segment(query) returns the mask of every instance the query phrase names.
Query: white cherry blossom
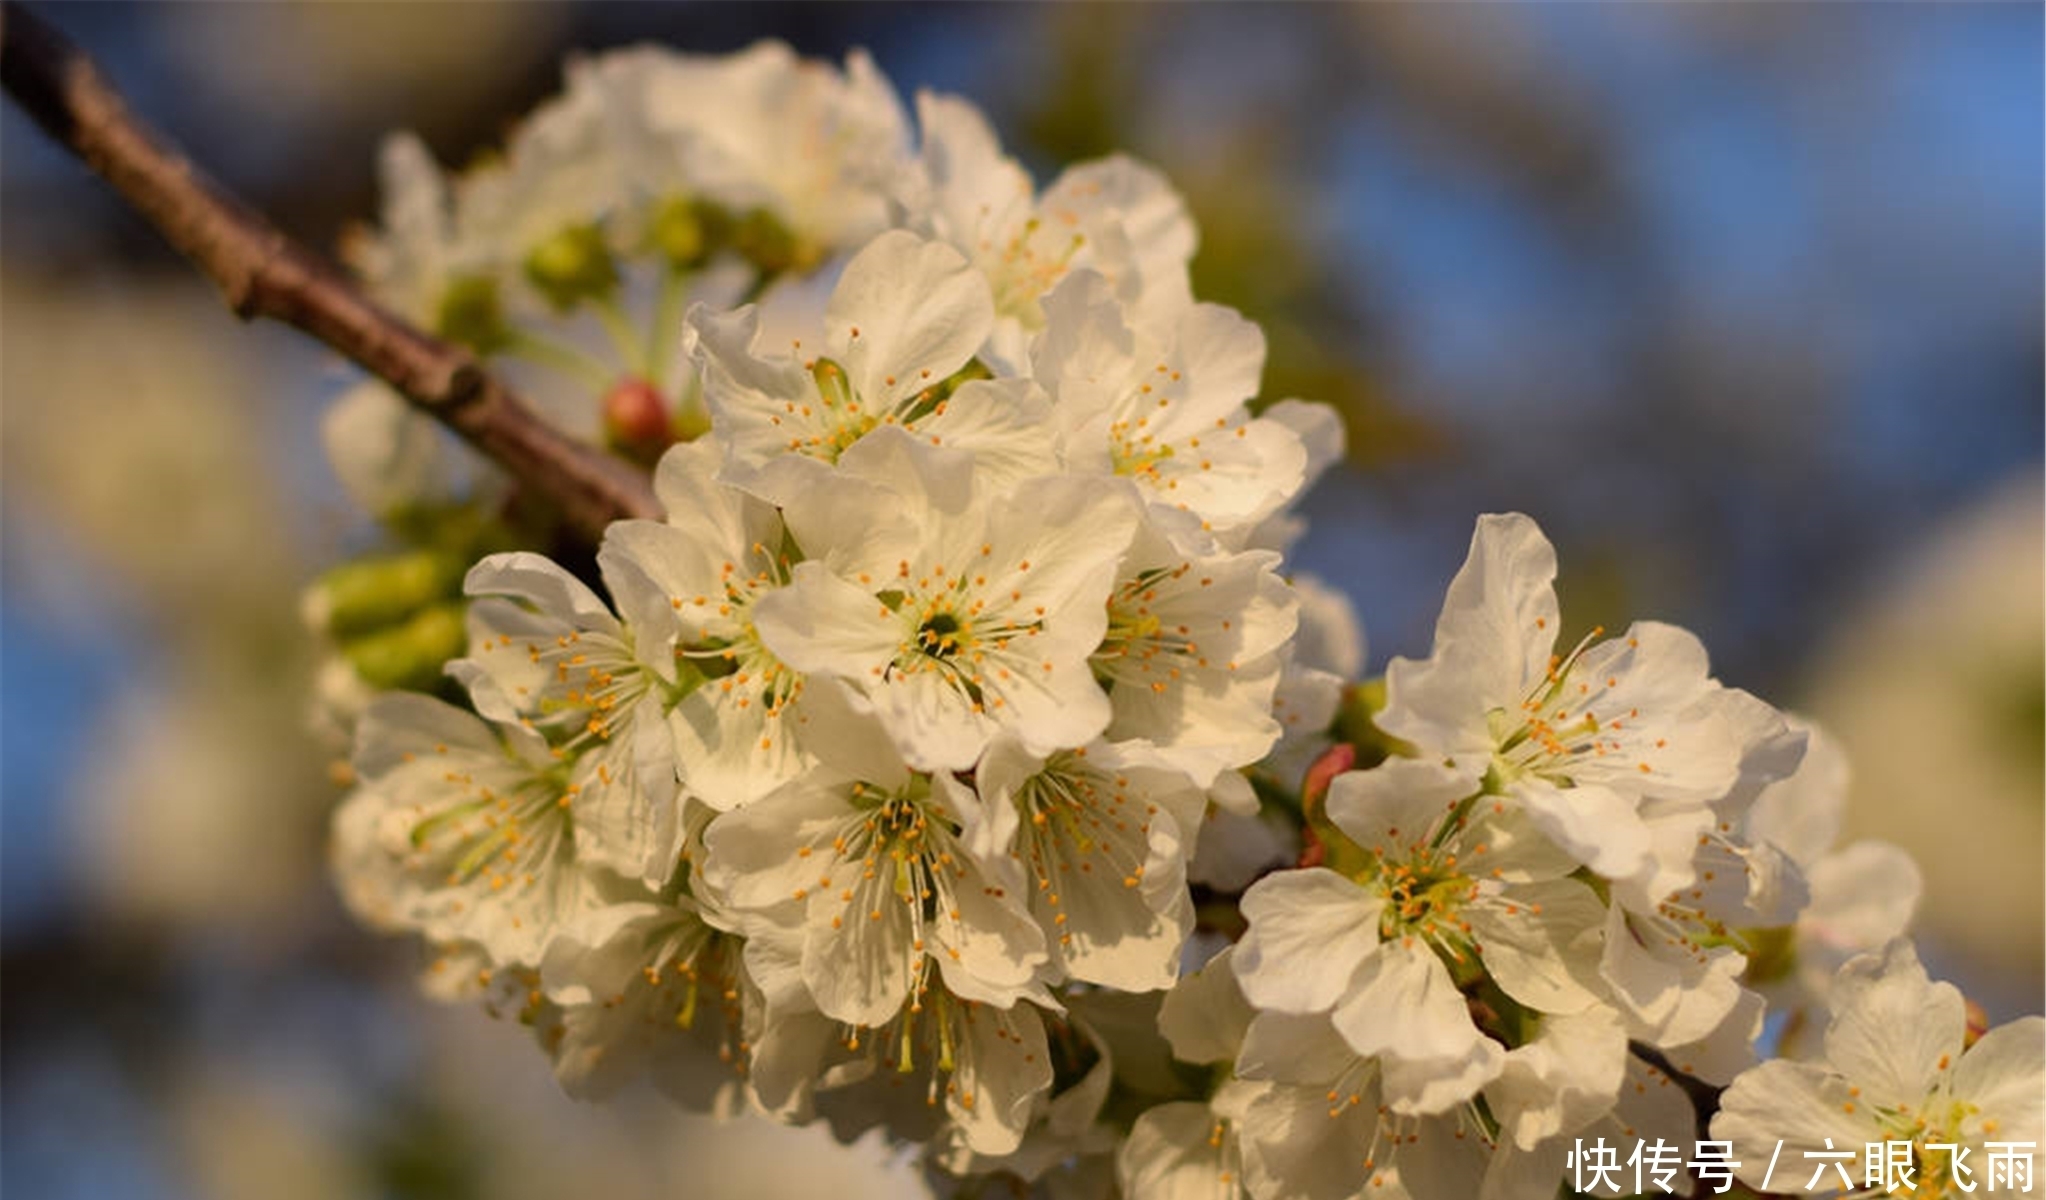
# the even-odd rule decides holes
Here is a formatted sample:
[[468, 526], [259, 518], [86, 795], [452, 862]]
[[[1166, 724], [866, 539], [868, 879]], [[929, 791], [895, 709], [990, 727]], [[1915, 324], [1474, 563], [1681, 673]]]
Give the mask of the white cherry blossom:
[[1044, 935], [1053, 975], [1139, 992], [1170, 986], [1176, 975], [1181, 950], [1192, 925], [1192, 905], [1186, 882], [1186, 864], [1207, 803], [1206, 793], [1141, 745], [1102, 743], [1045, 756], [1030, 755], [1015, 739], [1002, 735], [992, 743], [977, 772], [977, 789], [988, 810], [980, 825], [987, 853], [1009, 853], [1023, 869], [1029, 908]]
[[1155, 331], [1132, 326], [1131, 315], [1100, 274], [1080, 270], [1068, 276], [1044, 301], [1045, 327], [1032, 349], [1032, 373], [1055, 399], [1055, 414], [1072, 468], [1118, 474], [1134, 480], [1150, 503], [1188, 516], [1219, 536], [1241, 535], [1292, 499], [1306, 483], [1307, 453], [1297, 433], [1281, 422], [1251, 416], [1246, 404], [1258, 391], [1265, 350], [1263, 332], [1232, 310], [1207, 304], [1190, 306]]
[[1466, 1099], [1501, 1071], [1504, 1052], [1473, 1023], [1460, 988], [1484, 973], [1513, 1000], [1541, 1013], [1579, 1012], [1600, 1000], [1596, 953], [1605, 909], [1591, 888], [1566, 877], [1574, 864], [1507, 801], [1479, 795], [1475, 778], [1437, 763], [1395, 759], [1373, 770], [1339, 775], [1329, 787], [1328, 817], [1370, 857], [1355, 879], [1322, 867], [1274, 874], [1246, 892], [1241, 906], [1251, 925], [1234, 960], [1245, 994], [1260, 1008], [1295, 1014], [1327, 1013], [1357, 1055], [1388, 1057], [1388, 1102], [1399, 1112], [1433, 1112]]
[[827, 688], [805, 705], [815, 714], [825, 766], [759, 800], [717, 818], [705, 832], [704, 879], [733, 909], [758, 911], [796, 904], [802, 912], [801, 978], [821, 1014], [854, 1027], [880, 1027], [905, 1007], [919, 1006], [936, 973], [958, 997], [1006, 1007], [1036, 992], [1035, 975], [1046, 959], [1043, 936], [1026, 908], [1021, 873], [1009, 858], [975, 853], [972, 826], [982, 815], [972, 791], [949, 774], [912, 772], [889, 748], [868, 708], [856, 698]]
[[672, 448], [661, 460], [655, 479], [656, 494], [670, 518], [664, 523], [633, 521], [615, 523], [606, 539], [634, 564], [646, 584], [638, 608], [648, 615], [638, 636], [641, 655], [673, 663], [676, 697], [666, 715], [676, 770], [693, 793], [715, 809], [727, 809], [759, 797], [806, 772], [815, 760], [803, 746], [792, 706], [803, 690], [803, 678], [763, 642], [755, 618], [761, 599], [787, 584], [793, 567], [784, 522], [772, 505], [715, 479], [721, 457], [716, 441], [705, 439]]
[[1619, 881], [1658, 870], [1656, 841], [1642, 809], [1652, 799], [1703, 810], [1734, 787], [1744, 750], [1728, 709], [1737, 702], [1709, 674], [1704, 649], [1692, 635], [1671, 625], [1641, 621], [1620, 637], [1601, 641], [1597, 630], [1564, 655], [1552, 653], [1561, 627], [1554, 589], [1555, 553], [1532, 519], [1512, 513], [1480, 517], [1467, 560], [1450, 585], [1429, 659], [1394, 658], [1387, 668], [1388, 701], [1376, 724], [1426, 755], [1488, 777], [1488, 786], [1516, 800], [1556, 843], [1602, 876]]
[[[584, 858], [657, 885], [673, 871], [679, 846], [679, 796], [663, 717], [668, 683], [659, 668], [638, 656], [636, 639], [658, 646], [655, 629], [628, 630], [606, 603], [578, 579], [542, 556], [520, 552], [487, 557], [469, 572], [465, 587], [475, 599], [468, 613], [471, 654], [449, 664], [449, 673], [464, 684], [478, 712], [492, 721], [520, 725], [545, 737], [553, 753], [577, 762], [577, 780], [570, 795]], [[615, 595], [627, 597], [646, 590], [646, 581], [614, 542], [600, 554], [600, 565]]]
[[818, 1110], [845, 1140], [879, 1124], [901, 1139], [920, 1141], [948, 1141], [977, 1156], [1000, 1157], [1016, 1153], [1022, 1147], [1035, 1107], [1054, 1081], [1041, 1008], [1027, 1001], [1006, 1008], [959, 998], [941, 986], [930, 989], [921, 1007], [906, 1009], [880, 1028], [851, 1034], [831, 1045], [821, 1076], [830, 1084], [817, 1098]]
[[736, 1112], [742, 1090], [748, 1020], [758, 1021], [756, 989], [742, 967], [740, 937], [715, 923], [720, 915], [688, 896], [648, 897], [593, 908], [564, 926], [539, 965], [543, 988], [560, 1011], [558, 1026], [547, 1035], [557, 1077], [572, 1096], [604, 1097], [642, 1074], [650, 1074], [662, 1091], [693, 1111]]
[[692, 55], [650, 46], [615, 52], [578, 63], [570, 71], [571, 88], [588, 85], [604, 99], [617, 139], [634, 150], [625, 164], [631, 184], [652, 203], [703, 196], [738, 214], [760, 208], [772, 214], [797, 239], [799, 259], [812, 259], [855, 245], [885, 228], [888, 216], [885, 186], [908, 158], [907, 118], [893, 89], [863, 51], [849, 54], [843, 69], [797, 57], [784, 42], [763, 41], [731, 55]]
[[536, 965], [555, 930], [597, 901], [579, 857], [571, 791], [579, 775], [536, 735], [517, 725], [492, 724], [437, 700], [409, 693], [392, 693], [375, 701], [359, 723], [353, 769], [359, 784], [334, 815], [334, 852], [344, 899], [361, 920], [378, 928], [415, 932], [434, 942], [473, 944], [492, 965]]
[[1833, 1191], [1830, 1174], [1813, 1187], [1806, 1152], [1852, 1148], [1895, 1141], [1909, 1143], [1914, 1195], [1955, 1196], [1985, 1187], [1992, 1143], [2037, 1143], [2046, 1129], [2040, 1080], [2046, 1075], [2046, 1020], [2033, 1015], [1992, 1029], [1971, 1046], [1965, 1044], [1968, 1022], [1963, 996], [1952, 985], [1930, 980], [1909, 941], [1897, 940], [1878, 953], [1857, 957], [1843, 966], [1830, 992], [1833, 1010], [1820, 1055], [1810, 1061], [1770, 1060], [1741, 1075], [1724, 1094], [1712, 1123], [1713, 1137], [1733, 1142], [1741, 1180], [1760, 1188], [1777, 1142], [1788, 1170], [1778, 1169], [1766, 1190], [1797, 1193]]
[[1266, 755], [1281, 732], [1272, 707], [1297, 615], [1292, 589], [1277, 575], [1278, 556], [1267, 552], [1186, 554], [1153, 522], [1143, 524], [1120, 566], [1108, 601], [1109, 621], [1105, 639], [1091, 657], [1095, 674], [1108, 684], [1113, 714], [1107, 733], [1114, 740], [1143, 739], [1205, 787], [1223, 770], [1248, 766]]
[[1087, 659], [1103, 641], [1112, 577], [1137, 524], [1137, 508], [1126, 494], [1074, 475], [1031, 479], [998, 496], [986, 496], [903, 429], [880, 430], [783, 508], [792, 534], [814, 557], [795, 567], [790, 588], [762, 600], [755, 614], [762, 637], [782, 660], [805, 672], [835, 676], [871, 699], [887, 733], [913, 767], [952, 771], [970, 769], [996, 732], [1008, 730], [1033, 754], [1084, 746], [1105, 730], [1112, 715], [1108, 697], [1094, 679]]
[[706, 399], [726, 452], [727, 478], [780, 499], [801, 480], [777, 484], [768, 469], [783, 456], [798, 455], [833, 462], [876, 428], [901, 427], [931, 444], [970, 453], [989, 479], [1011, 481], [1057, 469], [1041, 393], [1029, 380], [970, 380], [952, 387], [951, 377], [970, 362], [993, 320], [987, 284], [952, 247], [895, 230], [873, 240], [848, 263], [829, 301], [820, 334], [781, 346], [762, 345], [758, 312], [750, 306], [726, 313], [699, 306], [690, 316]]
[[962, 99], [924, 93], [916, 101], [921, 143], [917, 160], [898, 191], [906, 226], [952, 244], [970, 259], [992, 288], [996, 321], [980, 354], [998, 369], [1020, 370], [1028, 360], [1030, 339], [1044, 324], [1043, 298], [1072, 270], [1090, 268], [1110, 282], [1117, 299], [1145, 323], [1168, 319], [1192, 302], [1186, 269], [1198, 239], [1182, 200], [1157, 171], [1121, 155], [1071, 167], [1039, 197], [1027, 172], [1003, 152], [984, 116]]

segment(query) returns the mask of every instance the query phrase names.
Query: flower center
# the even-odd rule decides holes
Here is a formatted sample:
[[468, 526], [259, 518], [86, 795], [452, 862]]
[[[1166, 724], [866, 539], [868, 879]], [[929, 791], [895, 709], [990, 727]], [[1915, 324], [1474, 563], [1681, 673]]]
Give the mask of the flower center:
[[983, 241], [982, 265], [991, 283], [996, 310], [1017, 320], [1029, 329], [1040, 328], [1044, 319], [1040, 301], [1066, 274], [1074, 257], [1085, 243], [1085, 237], [1076, 231], [1067, 239], [1045, 230], [1042, 219], [1032, 216], [998, 249]]
[[449, 771], [447, 781], [467, 785], [468, 795], [419, 820], [409, 831], [409, 842], [429, 862], [445, 870], [445, 885], [458, 888], [480, 878], [492, 891], [532, 886], [558, 855], [572, 847], [570, 804], [578, 789], [551, 771], [524, 779], [506, 795], [476, 782], [468, 772]]
[[1476, 886], [1469, 877], [1457, 870], [1455, 855], [1431, 850], [1421, 850], [1405, 861], [1380, 863], [1376, 885], [1386, 902], [1380, 917], [1380, 935], [1383, 940], [1416, 936], [1444, 944], [1465, 932], [1459, 915], [1464, 905], [1476, 895]]
[[917, 631], [917, 641], [924, 654], [941, 659], [948, 659], [957, 653], [967, 632], [964, 624], [953, 612], [940, 610], [929, 615]]
[[[802, 676], [785, 665], [762, 641], [750, 616], [751, 606], [761, 593], [783, 585], [787, 579], [788, 563], [774, 559], [773, 564], [750, 577], [740, 577], [735, 563], [723, 563], [723, 596], [670, 597], [675, 610], [697, 617], [714, 616], [705, 624], [713, 635], [675, 650], [677, 659], [702, 678], [698, 686], [715, 687], [743, 710], [757, 702], [769, 716], [776, 716], [801, 692]], [[763, 559], [769, 558], [765, 546], [757, 544], [752, 549]]]
[[[1573, 782], [1572, 773], [1583, 765], [1627, 752], [1627, 744], [1618, 737], [1642, 716], [1638, 708], [1598, 711], [1593, 706], [1622, 682], [1617, 676], [1597, 681], [1578, 678], [1573, 672], [1583, 655], [1604, 633], [1604, 627], [1595, 627], [1567, 656], [1552, 656], [1544, 677], [1513, 710], [1497, 708], [1487, 713], [1488, 727], [1496, 745], [1492, 765], [1493, 783], [1503, 783], [1528, 774], [1567, 786]], [[1653, 770], [1647, 761], [1636, 764], [1645, 775]], [[1645, 750], [1636, 736], [1636, 753]], [[1653, 747], [1661, 750], [1665, 745], [1658, 740]]]

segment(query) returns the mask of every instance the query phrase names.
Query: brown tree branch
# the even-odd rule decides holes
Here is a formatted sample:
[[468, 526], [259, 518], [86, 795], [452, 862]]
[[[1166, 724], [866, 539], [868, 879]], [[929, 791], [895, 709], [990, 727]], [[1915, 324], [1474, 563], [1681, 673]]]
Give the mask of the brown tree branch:
[[388, 383], [419, 409], [444, 423], [534, 492], [553, 502], [575, 528], [593, 540], [615, 519], [660, 515], [644, 473], [548, 425], [532, 407], [482, 369], [468, 350], [427, 334], [374, 303], [329, 261], [288, 237], [208, 178], [169, 142], [134, 115], [91, 60], [54, 29], [12, 0], [0, 1], [0, 86], [47, 132], [108, 181], [137, 212], [218, 285], [228, 306], [242, 319], [271, 318], [303, 331]]

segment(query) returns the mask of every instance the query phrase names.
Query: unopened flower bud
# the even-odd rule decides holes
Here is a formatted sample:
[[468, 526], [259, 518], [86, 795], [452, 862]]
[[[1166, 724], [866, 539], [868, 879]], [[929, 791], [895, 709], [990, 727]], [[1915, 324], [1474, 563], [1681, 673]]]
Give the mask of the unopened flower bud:
[[672, 268], [685, 269], [699, 265], [719, 248], [730, 236], [730, 217], [722, 208], [705, 201], [676, 196], [663, 202], [650, 218], [647, 235], [650, 245]]
[[302, 613], [308, 627], [343, 638], [393, 625], [430, 604], [459, 595], [465, 568], [459, 557], [437, 550], [419, 549], [396, 554], [352, 561], [330, 569], [308, 588], [302, 599]]
[[340, 651], [364, 682], [376, 689], [430, 690], [441, 681], [447, 661], [460, 656], [466, 649], [463, 601], [448, 601], [422, 609], [400, 624], [342, 642]]
[[800, 239], [770, 211], [758, 208], [748, 212], [739, 220], [732, 234], [735, 248], [765, 276], [775, 276], [792, 269], [802, 270], [814, 265], [818, 257], [817, 250]]
[[637, 460], [652, 463], [677, 439], [666, 399], [650, 381], [634, 376], [628, 376], [619, 380], [603, 398], [602, 407], [606, 441], [612, 448]]
[[467, 346], [481, 354], [490, 354], [500, 349], [510, 341], [510, 329], [505, 319], [496, 279], [479, 275], [454, 279], [446, 287], [440, 299], [435, 316], [435, 329], [442, 336]]
[[524, 265], [527, 278], [555, 308], [566, 312], [585, 300], [607, 294], [617, 286], [619, 279], [616, 263], [599, 227], [592, 223], [569, 226], [539, 244], [527, 257]]
[[1964, 1036], [1964, 1049], [1973, 1047], [1989, 1030], [1991, 1026], [1986, 1010], [1974, 998], [1967, 998], [1965, 1003], [1966, 1025]]

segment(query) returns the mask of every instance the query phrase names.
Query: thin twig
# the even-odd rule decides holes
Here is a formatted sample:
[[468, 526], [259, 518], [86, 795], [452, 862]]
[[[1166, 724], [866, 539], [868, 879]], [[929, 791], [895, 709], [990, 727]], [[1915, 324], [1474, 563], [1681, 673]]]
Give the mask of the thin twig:
[[207, 177], [162, 136], [136, 117], [90, 59], [41, 19], [11, 0], [0, 1], [0, 86], [50, 134], [109, 182], [136, 211], [219, 287], [228, 306], [242, 319], [271, 318], [303, 331], [388, 383], [421, 410], [441, 421], [534, 492], [553, 502], [572, 526], [593, 539], [616, 518], [660, 515], [644, 473], [562, 433], [482, 368], [468, 350], [427, 334], [376, 304], [330, 262], [287, 236]]

